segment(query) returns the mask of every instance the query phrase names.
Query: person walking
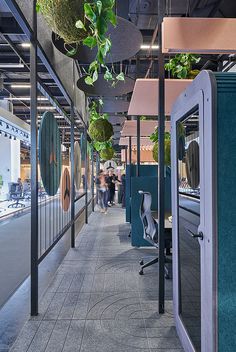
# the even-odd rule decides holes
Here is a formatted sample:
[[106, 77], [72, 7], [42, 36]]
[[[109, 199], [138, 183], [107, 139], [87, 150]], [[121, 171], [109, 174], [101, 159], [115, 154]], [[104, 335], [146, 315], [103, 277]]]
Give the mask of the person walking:
[[98, 192], [98, 199], [101, 210], [101, 212], [107, 214], [108, 200], [108, 187], [105, 176], [103, 170], [100, 170], [96, 181]]
[[115, 196], [115, 187], [117, 182], [119, 182], [118, 177], [114, 174], [114, 170], [113, 169], [109, 169], [107, 178], [106, 178], [108, 186], [108, 205], [111, 206], [115, 204], [114, 200]]

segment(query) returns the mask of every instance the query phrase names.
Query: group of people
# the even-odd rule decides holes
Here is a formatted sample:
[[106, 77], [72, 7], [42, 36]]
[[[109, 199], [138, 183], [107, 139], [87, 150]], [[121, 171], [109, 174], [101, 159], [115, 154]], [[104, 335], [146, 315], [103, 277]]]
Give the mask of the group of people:
[[114, 169], [109, 169], [108, 173], [106, 173], [102, 170], [101, 169], [96, 180], [97, 187], [98, 191], [98, 198], [100, 207], [102, 212], [106, 214], [107, 214], [107, 209], [110, 205], [110, 207], [114, 205], [116, 183], [119, 182], [118, 178], [114, 173]]

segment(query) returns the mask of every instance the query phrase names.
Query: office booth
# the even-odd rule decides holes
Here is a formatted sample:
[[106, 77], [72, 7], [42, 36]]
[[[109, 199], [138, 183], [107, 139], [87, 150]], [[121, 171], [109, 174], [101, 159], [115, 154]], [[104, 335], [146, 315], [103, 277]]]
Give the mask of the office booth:
[[188, 88], [179, 96], [174, 105], [171, 117], [172, 129], [172, 196], [174, 269], [173, 273], [174, 311], [177, 330], [185, 351], [206, 352], [236, 352], [236, 261], [235, 257], [236, 249], [236, 215], [236, 189], [235, 185], [236, 177], [236, 121], [235, 117], [236, 109], [236, 73], [215, 73], [208, 71], [202, 71]]

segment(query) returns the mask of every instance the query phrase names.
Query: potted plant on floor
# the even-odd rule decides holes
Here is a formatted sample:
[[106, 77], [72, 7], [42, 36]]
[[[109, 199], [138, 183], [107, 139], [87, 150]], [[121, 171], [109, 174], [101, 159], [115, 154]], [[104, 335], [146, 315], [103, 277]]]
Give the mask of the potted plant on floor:
[[[114, 87], [118, 81], [124, 81], [124, 76], [123, 71], [118, 75], [111, 71], [105, 63], [105, 59], [112, 46], [110, 38], [106, 35], [109, 23], [116, 27], [117, 19], [114, 10], [115, 0], [99, 0], [95, 1], [79, 0], [37, 0], [37, 11], [42, 13], [48, 24], [56, 34], [57, 34], [64, 40], [65, 44], [68, 48], [68, 55], [74, 55], [78, 48], [79, 43], [91, 48], [97, 48], [97, 52], [93, 62], [91, 62], [87, 71], [85, 71], [85, 84], [92, 85], [97, 81], [99, 72], [101, 68], [104, 70], [104, 79], [111, 82]], [[71, 44], [76, 44], [72, 49], [67, 46]]]

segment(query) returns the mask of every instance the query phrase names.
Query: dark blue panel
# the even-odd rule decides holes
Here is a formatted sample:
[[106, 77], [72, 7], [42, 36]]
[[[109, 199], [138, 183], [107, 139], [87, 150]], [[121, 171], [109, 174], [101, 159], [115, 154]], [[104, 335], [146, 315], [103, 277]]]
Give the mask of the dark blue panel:
[[[158, 177], [132, 177], [131, 182], [131, 241], [132, 245], [137, 247], [144, 246], [149, 246], [149, 243], [143, 239], [143, 228], [142, 223], [140, 219], [139, 212], [141, 201], [141, 197], [138, 192], [140, 190], [146, 191], [152, 193], [152, 210], [157, 211], [158, 207], [157, 203], [158, 197]], [[170, 169], [168, 168], [166, 172], [165, 185], [165, 209], [166, 213], [171, 214], [171, 178]]]
[[[127, 165], [126, 168], [126, 215], [126, 222], [131, 222], [131, 218], [130, 201], [131, 188], [130, 185], [130, 176], [133, 177], [136, 175], [136, 165]], [[140, 176], [150, 177], [154, 177], [157, 176], [157, 169], [158, 171], [157, 165], [140, 165]]]
[[236, 74], [216, 74], [218, 92], [217, 95], [217, 187], [218, 215], [218, 324], [219, 352], [232, 352], [236, 351], [236, 335], [235, 331], [236, 325], [236, 233], [236, 144], [236, 125], [235, 121], [236, 103]]

